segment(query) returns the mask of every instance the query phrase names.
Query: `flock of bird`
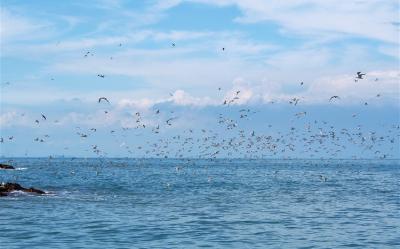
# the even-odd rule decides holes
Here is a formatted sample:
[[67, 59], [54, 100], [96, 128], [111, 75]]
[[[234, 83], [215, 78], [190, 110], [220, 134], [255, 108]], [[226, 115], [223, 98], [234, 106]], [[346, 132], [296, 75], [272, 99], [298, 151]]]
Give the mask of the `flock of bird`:
[[[220, 113], [216, 119], [217, 129], [196, 128], [182, 129], [178, 127], [179, 132], [168, 137], [166, 133], [160, 134], [162, 130], [176, 126], [174, 121], [180, 118], [173, 111], [158, 109], [153, 110], [151, 115], [156, 116], [159, 121], [155, 124], [144, 121], [143, 113], [137, 112], [131, 117], [136, 126], [127, 126], [109, 130], [110, 135], [120, 144], [119, 149], [125, 151], [126, 155], [141, 155], [145, 157], [172, 158], [182, 158], [187, 157], [210, 158], [227, 157], [236, 158], [240, 157], [251, 158], [290, 157], [291, 153], [295, 155], [306, 155], [312, 158], [336, 158], [352, 146], [356, 146], [362, 151], [377, 158], [390, 158], [399, 156], [398, 142], [400, 129], [399, 124], [390, 124], [386, 132], [368, 131], [362, 129], [364, 125], [360, 124], [353, 128], [345, 127], [339, 129], [335, 124], [320, 120], [316, 120], [300, 123], [305, 126], [300, 128], [296, 121], [308, 116], [308, 111], [301, 111], [294, 114], [295, 120], [287, 123], [291, 126], [288, 131], [282, 131], [272, 130], [272, 124], [265, 124], [267, 132], [263, 133], [245, 129], [252, 123], [252, 118], [260, 112], [246, 107], [239, 110], [237, 114], [232, 114], [232, 111], [236, 111], [241, 95], [241, 90], [236, 90], [232, 97], [223, 100], [220, 107], [232, 108], [231, 112]], [[140, 130], [149, 137], [147, 143], [136, 145], [129, 140], [129, 133], [133, 130]], [[80, 139], [87, 140], [102, 128], [98, 127], [85, 128], [77, 127], [75, 133]], [[103, 150], [99, 144], [93, 144], [87, 143], [88, 149], [97, 156], [108, 156], [107, 151]], [[40, 137], [34, 137], [33, 142], [45, 143], [50, 140], [50, 135], [46, 134]], [[99, 105], [112, 105], [111, 101], [105, 96], [101, 96], [96, 100]], [[33, 122], [39, 125], [43, 122], [49, 122], [47, 115], [43, 113]], [[354, 79], [355, 82], [366, 79], [367, 75], [361, 72], [356, 72]], [[12, 135], [0, 138], [1, 144], [13, 141], [17, 135]], [[295, 106], [301, 105], [300, 97], [295, 97], [288, 100], [289, 104]], [[329, 98], [328, 102], [339, 101], [341, 96], [334, 95]], [[87, 51], [83, 57], [94, 56], [93, 52]], [[96, 75], [103, 80], [107, 76], [103, 74]], [[104, 110], [106, 116], [112, 109]], [[171, 47], [176, 47], [176, 43], [172, 43]], [[299, 86], [304, 86], [305, 82], [301, 82]], [[217, 91], [222, 91], [222, 87], [218, 87]], [[356, 118], [358, 114], [353, 114], [352, 118]], [[379, 92], [376, 97], [382, 97]], [[358, 158], [357, 153], [353, 158]], [[269, 104], [275, 104], [272, 100]], [[366, 101], [363, 105], [369, 105]], [[63, 150], [69, 150], [66, 146]], [[11, 84], [7, 82], [7, 87]], [[53, 122], [58, 123], [58, 119]]]

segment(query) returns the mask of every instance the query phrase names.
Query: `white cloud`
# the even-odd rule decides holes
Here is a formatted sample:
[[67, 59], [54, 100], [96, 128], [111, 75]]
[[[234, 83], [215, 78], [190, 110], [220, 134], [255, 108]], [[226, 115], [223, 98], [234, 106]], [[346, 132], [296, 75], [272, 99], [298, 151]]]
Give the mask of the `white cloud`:
[[320, 34], [320, 35], [329, 34], [333, 32], [370, 38], [392, 43], [398, 43], [399, 28], [392, 24], [398, 21], [398, 15], [399, 3], [395, 0], [382, 1], [378, 0], [358, 1], [338, 0], [295, 0], [289, 1], [273, 0], [269, 1], [261, 0], [190, 0], [188, 1], [222, 6], [235, 5], [242, 11], [242, 15], [236, 19], [239, 22], [245, 22], [249, 23], [254, 22], [269, 21], [276, 22], [288, 31], [311, 35]]
[[1, 43], [12, 41], [25, 40], [31, 40], [38, 37], [41, 37], [49, 31], [45, 29], [49, 27], [49, 24], [35, 20], [30, 19], [10, 11], [4, 7], [1, 7], [0, 12], [0, 38]]
[[1, 127], [5, 127], [13, 123], [18, 115], [16, 111], [10, 111], [12, 112], [7, 112], [1, 113], [0, 118], [0, 125]]
[[217, 105], [220, 101], [213, 100], [209, 97], [194, 97], [182, 90], [176, 90], [171, 98], [171, 100], [174, 104], [184, 106], [202, 106], [213, 105]]

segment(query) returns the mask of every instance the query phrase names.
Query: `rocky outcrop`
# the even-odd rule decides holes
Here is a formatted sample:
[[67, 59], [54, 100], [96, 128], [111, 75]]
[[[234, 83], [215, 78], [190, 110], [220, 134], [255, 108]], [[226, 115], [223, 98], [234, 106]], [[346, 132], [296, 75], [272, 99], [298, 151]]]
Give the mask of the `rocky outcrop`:
[[13, 166], [5, 164], [0, 163], [0, 169], [15, 169]]
[[41, 194], [45, 194], [45, 192], [41, 190], [33, 188], [25, 188], [20, 185], [16, 183], [1, 183], [0, 188], [0, 196], [7, 196], [10, 192], [15, 191], [21, 191], [29, 193]]

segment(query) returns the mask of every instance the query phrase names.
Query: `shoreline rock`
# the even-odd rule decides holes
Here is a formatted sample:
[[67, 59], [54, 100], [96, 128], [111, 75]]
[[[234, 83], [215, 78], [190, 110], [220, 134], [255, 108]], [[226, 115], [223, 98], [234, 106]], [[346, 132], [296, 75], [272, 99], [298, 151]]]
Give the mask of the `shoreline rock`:
[[1, 183], [0, 188], [0, 197], [5, 196], [6, 196], [13, 191], [22, 191], [28, 193], [33, 193], [41, 195], [42, 194], [46, 194], [44, 191], [37, 189], [30, 187], [32, 188], [25, 188], [20, 185], [16, 183]]
[[5, 164], [0, 163], [0, 169], [15, 169], [13, 166]]

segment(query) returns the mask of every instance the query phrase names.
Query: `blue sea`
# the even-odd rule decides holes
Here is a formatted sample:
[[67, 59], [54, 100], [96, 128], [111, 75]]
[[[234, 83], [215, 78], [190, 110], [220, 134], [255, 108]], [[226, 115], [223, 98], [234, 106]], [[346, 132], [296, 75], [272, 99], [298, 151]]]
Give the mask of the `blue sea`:
[[247, 160], [243, 159], [225, 160], [122, 159], [46, 158], [13, 158], [0, 160], [16, 166], [17, 170], [0, 170], [0, 182], [19, 182], [23, 187], [34, 187], [50, 192], [43, 196], [15, 193], [10, 196], [0, 198], [0, 248], [8, 249], [17, 248], [400, 248], [400, 160]]

